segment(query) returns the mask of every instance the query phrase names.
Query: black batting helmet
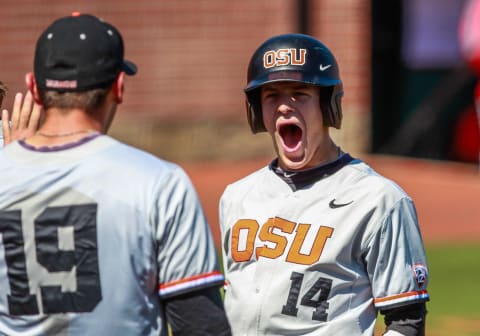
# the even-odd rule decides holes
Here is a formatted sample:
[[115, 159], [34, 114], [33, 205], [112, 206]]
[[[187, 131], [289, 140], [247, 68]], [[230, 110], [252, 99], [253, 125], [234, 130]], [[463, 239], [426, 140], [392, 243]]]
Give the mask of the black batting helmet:
[[338, 65], [332, 52], [321, 42], [311, 36], [300, 34], [284, 34], [269, 38], [254, 52], [250, 60], [248, 71], [247, 85], [245, 89], [248, 121], [253, 133], [266, 131], [262, 115], [260, 96], [260, 89], [264, 84], [283, 81], [299, 82], [322, 87], [320, 91], [320, 104], [325, 125], [340, 128], [342, 119], [341, 98], [343, 94], [343, 86], [340, 78]]

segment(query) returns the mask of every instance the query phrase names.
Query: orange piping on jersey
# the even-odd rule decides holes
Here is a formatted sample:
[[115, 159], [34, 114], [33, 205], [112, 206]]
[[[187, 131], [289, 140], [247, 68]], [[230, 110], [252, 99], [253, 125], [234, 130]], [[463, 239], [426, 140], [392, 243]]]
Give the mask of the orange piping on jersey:
[[222, 273], [218, 271], [215, 271], [211, 272], [186, 278], [185, 278], [175, 281], [163, 284], [162, 283], [159, 287], [160, 290], [186, 283], [192, 282], [198, 280], [208, 278], [212, 276], [220, 276], [224, 277]]
[[412, 291], [400, 294], [390, 296], [381, 298], [377, 298], [373, 300], [376, 305], [382, 303], [391, 301], [404, 299], [412, 297], [428, 297], [428, 293], [425, 289], [421, 291]]

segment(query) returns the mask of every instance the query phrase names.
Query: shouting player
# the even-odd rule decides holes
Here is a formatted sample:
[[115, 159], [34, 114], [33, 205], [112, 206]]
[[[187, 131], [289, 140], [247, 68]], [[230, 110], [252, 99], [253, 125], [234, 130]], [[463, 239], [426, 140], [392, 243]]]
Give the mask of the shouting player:
[[225, 281], [219, 269], [215, 246], [196, 193], [188, 177], [180, 167], [121, 143], [106, 135], [117, 108], [123, 99], [125, 74], [135, 75], [137, 66], [124, 59], [124, 47], [121, 35], [115, 27], [93, 16], [76, 14], [54, 21], [40, 36], [36, 44], [33, 73], [26, 74], [27, 84], [35, 101], [43, 106], [45, 117], [38, 130], [22, 139], [8, 143], [0, 153], [0, 335], [167, 335], [167, 323], [175, 335], [230, 335], [230, 328], [226, 318], [219, 290]]
[[223, 244], [223, 257], [226, 280], [225, 305], [234, 335], [373, 335], [377, 311], [385, 315], [386, 335], [424, 335], [428, 274], [423, 244], [412, 199], [395, 183], [381, 176], [365, 163], [352, 157], [337, 146], [329, 134], [329, 127], [340, 128], [342, 117], [341, 99], [343, 92], [338, 65], [331, 51], [321, 42], [307, 35], [286, 34], [269, 38], [254, 52], [249, 65], [246, 92], [248, 122], [253, 133], [266, 131], [271, 136], [277, 156], [269, 165], [228, 186], [221, 197], [219, 210]]

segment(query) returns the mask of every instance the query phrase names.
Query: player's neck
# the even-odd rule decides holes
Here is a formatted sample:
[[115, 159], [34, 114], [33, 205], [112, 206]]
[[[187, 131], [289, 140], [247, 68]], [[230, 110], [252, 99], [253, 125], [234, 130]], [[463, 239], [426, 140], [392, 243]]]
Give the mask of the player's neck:
[[48, 109], [45, 114], [45, 119], [35, 134], [25, 140], [28, 144], [36, 147], [45, 146], [57, 146], [73, 142], [77, 142], [83, 138], [95, 133], [101, 132], [102, 126], [100, 122], [92, 117], [84, 111], [80, 109], [65, 110], [59, 109]]

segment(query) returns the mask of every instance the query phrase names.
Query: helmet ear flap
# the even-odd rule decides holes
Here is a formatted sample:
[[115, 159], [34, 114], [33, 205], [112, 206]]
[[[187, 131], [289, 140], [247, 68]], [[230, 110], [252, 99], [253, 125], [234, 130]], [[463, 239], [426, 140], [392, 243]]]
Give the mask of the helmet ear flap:
[[341, 85], [338, 85], [334, 87], [334, 88], [332, 96], [332, 103], [333, 107], [332, 108], [335, 112], [335, 121], [332, 126], [338, 129], [340, 129], [343, 116], [343, 112], [341, 102], [342, 97], [343, 99], [343, 93], [344, 95], [343, 89]]
[[248, 122], [252, 132], [254, 134], [267, 131], [264, 125], [260, 99], [259, 91], [258, 89], [247, 93], [246, 105], [247, 117]]
[[343, 114], [341, 104], [341, 99], [343, 96], [343, 90], [340, 84], [332, 87], [322, 87], [320, 90], [320, 105], [323, 117], [323, 121], [325, 126], [332, 127], [339, 129], [341, 128], [341, 123]]

